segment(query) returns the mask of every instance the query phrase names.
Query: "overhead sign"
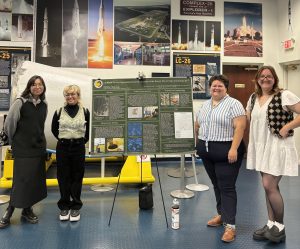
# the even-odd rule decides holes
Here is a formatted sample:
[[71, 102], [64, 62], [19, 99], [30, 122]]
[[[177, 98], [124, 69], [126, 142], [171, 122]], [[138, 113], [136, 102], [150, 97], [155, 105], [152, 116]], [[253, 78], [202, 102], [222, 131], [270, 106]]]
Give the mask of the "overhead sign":
[[181, 15], [200, 16], [215, 16], [215, 2], [213, 1], [209, 1], [189, 0], [181, 0], [180, 3], [180, 13]]

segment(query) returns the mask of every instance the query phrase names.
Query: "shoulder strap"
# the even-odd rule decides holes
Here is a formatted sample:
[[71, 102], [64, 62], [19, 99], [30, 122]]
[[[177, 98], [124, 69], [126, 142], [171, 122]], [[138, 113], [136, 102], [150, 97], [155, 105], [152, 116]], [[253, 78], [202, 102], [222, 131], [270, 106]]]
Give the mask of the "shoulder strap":
[[255, 104], [256, 98], [256, 93], [253, 93], [251, 96], [251, 102], [250, 109], [250, 113], [253, 109]]
[[20, 97], [16, 99], [20, 99], [22, 103], [23, 106], [24, 102], [24, 99]]
[[61, 106], [58, 111], [57, 109], [57, 115], [59, 120], [61, 114], [62, 108]]

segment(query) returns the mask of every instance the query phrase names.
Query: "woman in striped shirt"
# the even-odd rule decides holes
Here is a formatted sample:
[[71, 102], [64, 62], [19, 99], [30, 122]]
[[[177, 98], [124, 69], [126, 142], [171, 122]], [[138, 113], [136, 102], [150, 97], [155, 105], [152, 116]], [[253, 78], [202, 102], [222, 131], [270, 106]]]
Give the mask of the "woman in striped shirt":
[[211, 98], [204, 103], [197, 114], [195, 125], [196, 149], [198, 154], [202, 160], [207, 173], [210, 178], [213, 185], [217, 204], [217, 215], [208, 221], [207, 225], [213, 227], [219, 226], [225, 223], [225, 230], [221, 239], [225, 242], [230, 242], [234, 240], [236, 235], [235, 222], [237, 199], [236, 189], [235, 185], [245, 150], [245, 146], [242, 140], [246, 124], [246, 118], [245, 111], [241, 103], [227, 94], [229, 84], [229, 80], [223, 75], [217, 75], [210, 78], [209, 82]]

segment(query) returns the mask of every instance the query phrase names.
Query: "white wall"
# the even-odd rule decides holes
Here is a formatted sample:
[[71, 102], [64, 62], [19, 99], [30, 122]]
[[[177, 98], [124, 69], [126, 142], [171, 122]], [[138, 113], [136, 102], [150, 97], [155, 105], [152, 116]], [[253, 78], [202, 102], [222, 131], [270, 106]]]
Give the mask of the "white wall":
[[[278, 62], [283, 64], [300, 63], [300, 24], [299, 26], [300, 20], [300, 15], [299, 17], [300, 9], [300, 0], [291, 0], [291, 17], [292, 29], [289, 28], [288, 21], [288, 0], [277, 0], [278, 11], [276, 16], [278, 19], [279, 41], [278, 39], [279, 46], [278, 49], [279, 53]], [[283, 47], [281, 43], [285, 40], [292, 39], [290, 38], [294, 38], [296, 42], [294, 49], [286, 50]]]
[[[300, 20], [300, 16], [296, 14], [300, 13], [300, 0], [291, 0], [291, 17], [292, 29], [289, 28], [288, 21], [288, 0], [277, 0], [278, 10], [277, 16], [278, 20], [279, 38], [280, 36], [279, 42], [289, 39], [294, 38], [296, 42], [294, 49], [286, 50], [283, 47], [281, 43], [280, 43], [278, 51], [278, 62], [281, 63], [282, 67], [284, 70], [284, 76], [282, 80], [282, 86], [296, 94], [300, 98], [300, 89], [299, 85], [300, 73], [300, 26], [299, 24]], [[300, 156], [300, 128], [297, 129], [295, 129], [295, 140], [297, 151]]]

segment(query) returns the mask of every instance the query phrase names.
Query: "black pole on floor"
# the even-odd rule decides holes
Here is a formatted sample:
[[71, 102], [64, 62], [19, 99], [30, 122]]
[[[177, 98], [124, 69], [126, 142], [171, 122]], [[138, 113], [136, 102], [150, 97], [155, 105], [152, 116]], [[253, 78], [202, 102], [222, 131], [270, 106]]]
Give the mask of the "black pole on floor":
[[116, 189], [114, 195], [113, 203], [112, 206], [109, 219], [108, 226], [110, 226], [112, 215], [114, 207], [115, 202], [118, 189], [119, 185], [120, 178], [123, 166], [125, 162], [124, 158], [124, 154], [123, 156], [123, 162], [118, 178]]
[[155, 158], [155, 160], [157, 172], [159, 183], [161, 195], [163, 206], [165, 217], [167, 227], [168, 229], [168, 222], [167, 218], [165, 205], [164, 200], [162, 189], [161, 184], [159, 171], [158, 167], [156, 154], [154, 154]]

